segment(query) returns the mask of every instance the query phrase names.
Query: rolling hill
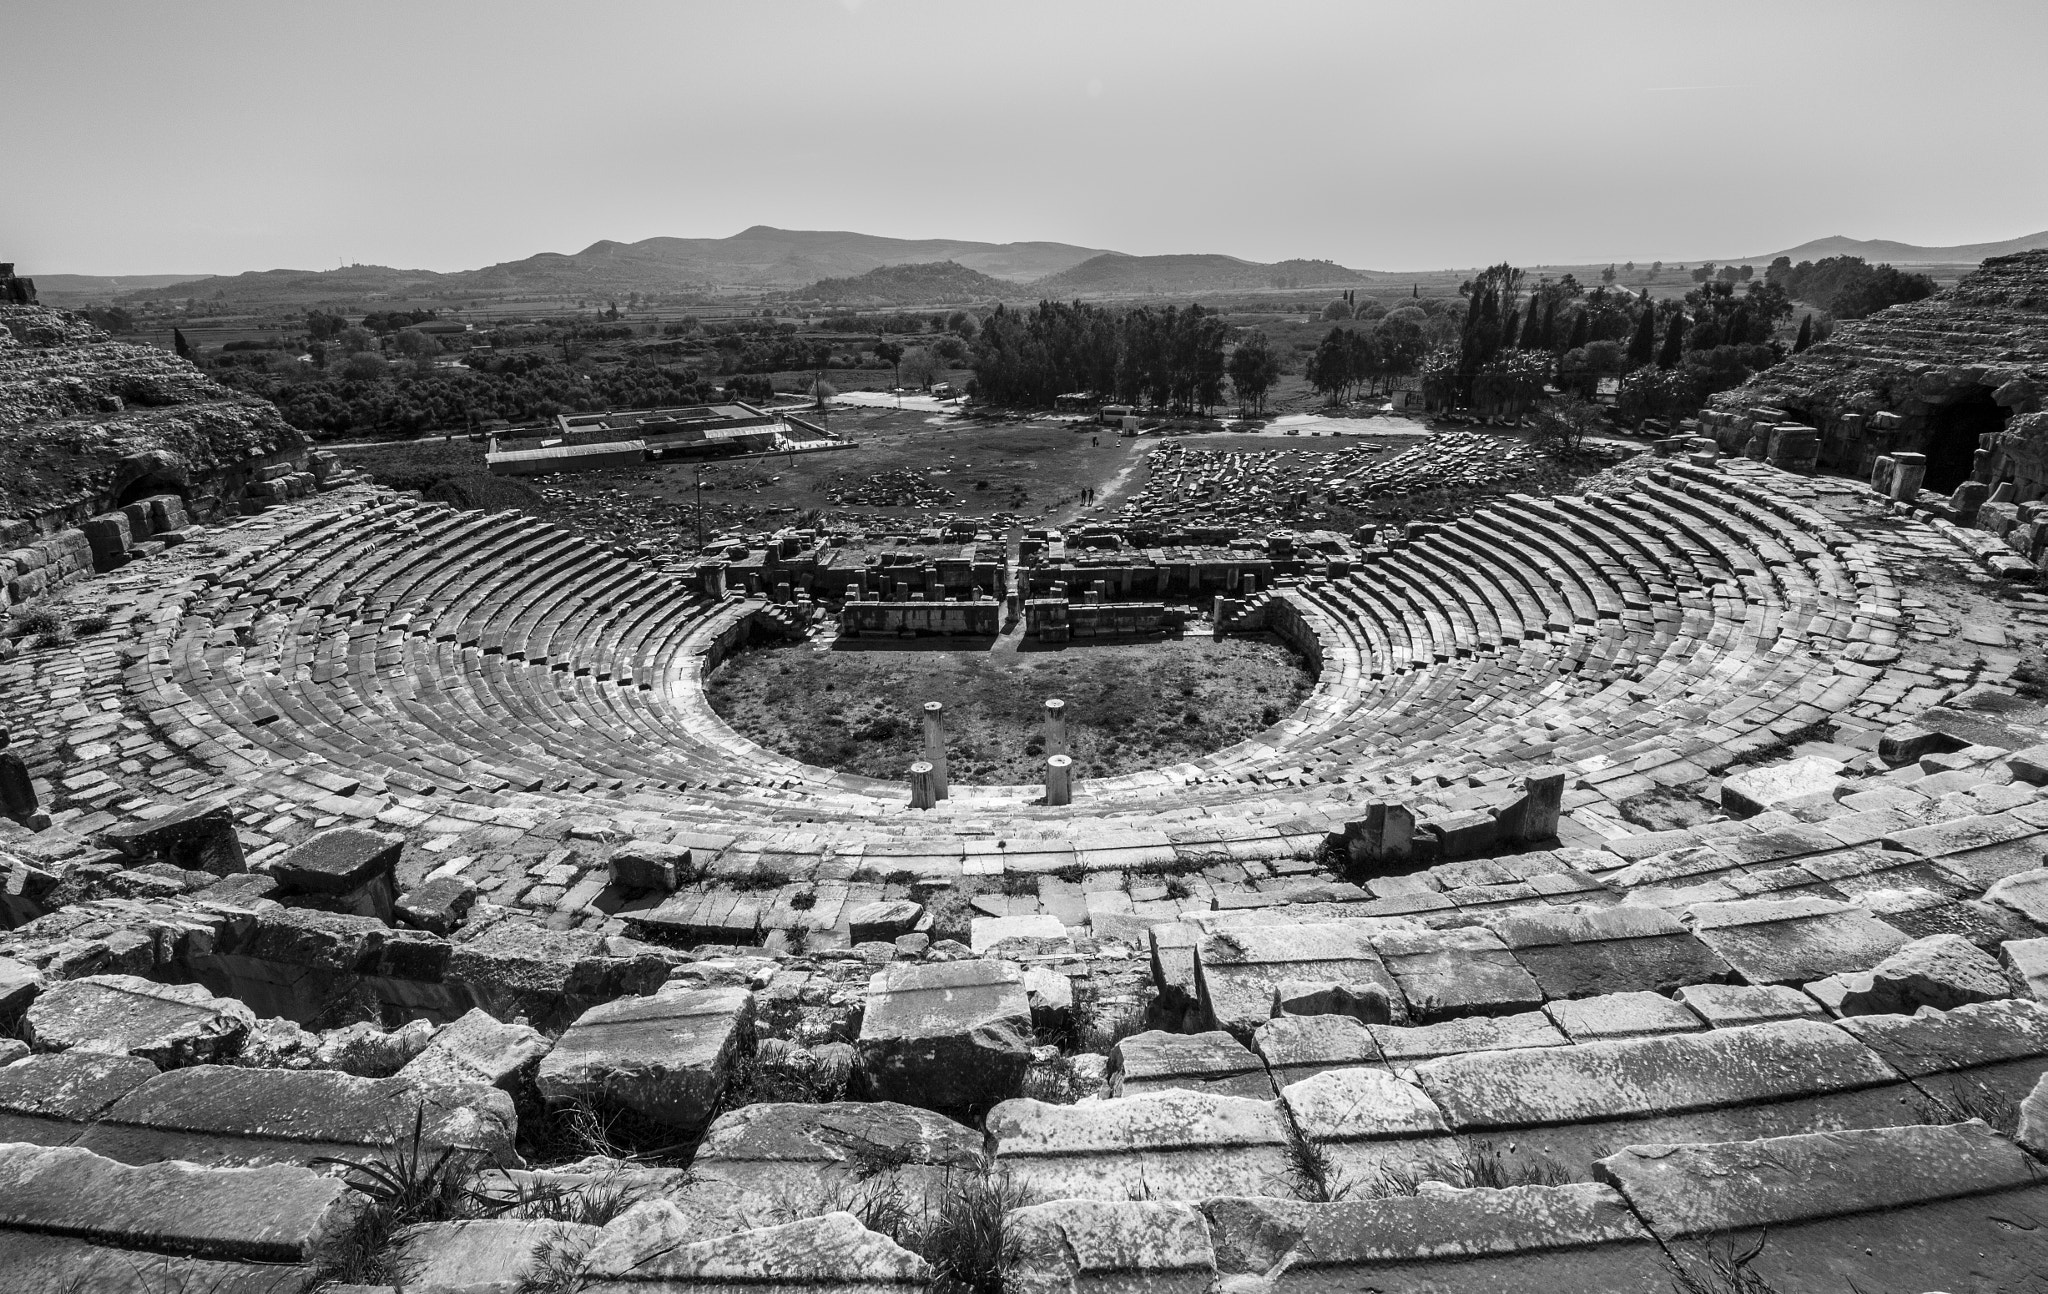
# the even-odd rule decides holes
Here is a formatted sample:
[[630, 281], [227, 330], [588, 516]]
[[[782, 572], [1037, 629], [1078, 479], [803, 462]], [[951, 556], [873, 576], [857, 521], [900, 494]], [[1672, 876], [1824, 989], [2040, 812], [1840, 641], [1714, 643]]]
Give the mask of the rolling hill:
[[207, 277], [193, 274], [172, 274], [111, 276], [57, 273], [30, 276], [36, 280], [39, 297], [52, 304], [63, 305], [96, 303], [134, 292], [162, 288], [169, 285]]
[[1122, 295], [1175, 295], [1187, 293], [1346, 285], [1368, 282], [1368, 276], [1327, 261], [1291, 260], [1268, 265], [1219, 254], [1143, 256], [1106, 253], [1030, 284], [1032, 292], [1043, 297]]
[[950, 261], [883, 266], [859, 276], [825, 279], [787, 294], [790, 299], [830, 306], [883, 307], [973, 302], [1023, 297], [1018, 285]]
[[1941, 247], [1916, 245], [1889, 240], [1861, 240], [1839, 235], [1813, 240], [1795, 247], [1755, 257], [1732, 258], [1728, 263], [1765, 265], [1780, 255], [1789, 257], [1794, 264], [1842, 255], [1858, 256], [1874, 264], [1886, 262], [1896, 265], [1925, 264], [1973, 264], [1992, 257], [2048, 248], [2048, 229], [2041, 232], [2002, 241]]

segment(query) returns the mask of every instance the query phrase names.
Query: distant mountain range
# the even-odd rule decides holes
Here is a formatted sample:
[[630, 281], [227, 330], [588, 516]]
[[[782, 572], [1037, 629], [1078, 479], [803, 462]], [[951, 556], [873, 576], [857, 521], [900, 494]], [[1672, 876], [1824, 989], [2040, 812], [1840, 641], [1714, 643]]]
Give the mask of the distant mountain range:
[[1911, 264], [1972, 264], [1988, 258], [2048, 248], [2048, 230], [2017, 238], [1996, 242], [1939, 247], [1915, 245], [1889, 240], [1860, 240], [1838, 235], [1810, 241], [1795, 247], [1755, 257], [1732, 258], [1728, 263], [1766, 265], [1778, 256], [1787, 256], [1794, 264], [1836, 256], [1858, 256], [1872, 263]]
[[[1243, 291], [1356, 286], [1380, 277], [1323, 260], [1296, 259], [1264, 264], [1221, 254], [1142, 256], [1053, 242], [991, 243], [943, 239], [907, 240], [843, 231], [795, 231], [757, 225], [725, 239], [657, 238], [630, 243], [602, 240], [574, 254], [546, 253], [466, 271], [448, 272], [356, 265], [330, 270], [281, 269], [212, 276], [102, 276], [54, 274], [36, 276], [39, 290], [56, 304], [194, 297], [246, 305], [310, 306], [473, 293], [622, 301], [629, 293], [685, 293], [735, 289], [833, 305], [888, 306], [996, 299], [1168, 296]], [[1898, 264], [1956, 264], [2048, 246], [2048, 231], [2004, 241], [1942, 248], [1833, 236], [1761, 256], [1730, 258], [1730, 263], [1764, 265], [1780, 254], [1798, 261], [1845, 254]]]

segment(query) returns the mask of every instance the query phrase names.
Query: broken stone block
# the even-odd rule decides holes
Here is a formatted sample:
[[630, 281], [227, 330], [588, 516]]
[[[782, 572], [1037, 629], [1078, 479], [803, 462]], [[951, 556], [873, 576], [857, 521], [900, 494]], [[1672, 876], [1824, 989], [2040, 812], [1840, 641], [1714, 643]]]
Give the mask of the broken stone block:
[[1289, 1126], [1279, 1102], [1172, 1089], [1081, 1105], [1055, 1105], [1027, 1098], [1006, 1101], [990, 1112], [984, 1124], [997, 1166], [1036, 1198], [1151, 1199], [1199, 1200], [1222, 1194], [1294, 1194], [1290, 1181]]
[[232, 1063], [245, 1067], [262, 1068], [306, 1069], [314, 1066], [321, 1040], [318, 1034], [305, 1030], [293, 1021], [275, 1017], [265, 1017], [257, 1020]]
[[2000, 962], [2014, 981], [2024, 984], [2027, 992], [2037, 1001], [2048, 1002], [2048, 938], [2007, 941], [2001, 945]]
[[562, 1035], [541, 1063], [535, 1079], [540, 1091], [551, 1102], [582, 1100], [598, 1106], [619, 1106], [686, 1131], [699, 1130], [710, 1120], [722, 1095], [734, 1059], [753, 1022], [752, 994], [740, 988], [696, 989], [669, 984], [650, 996], [621, 998], [589, 1009]]
[[1073, 952], [1072, 936], [1058, 917], [1048, 914], [1014, 916], [973, 918], [970, 927], [970, 942], [973, 953], [982, 957], [1003, 955], [1024, 956]]
[[225, 804], [209, 803], [186, 806], [164, 815], [121, 823], [100, 833], [97, 840], [105, 847], [119, 851], [137, 866], [160, 861], [182, 869], [225, 876], [246, 871], [246, 865], [231, 809]]
[[1204, 1205], [1222, 1277], [1215, 1287], [1224, 1290], [1286, 1290], [1296, 1271], [1314, 1272], [1318, 1288], [1350, 1290], [1512, 1290], [1529, 1294], [1666, 1294], [1671, 1285], [1658, 1246], [1614, 1189], [1590, 1183], [1464, 1190], [1426, 1186], [1422, 1194], [1375, 1199], [1358, 1192], [1330, 1204], [1248, 1197], [1212, 1200]]
[[1207, 1023], [1248, 1042], [1259, 1026], [1274, 1016], [1275, 994], [1287, 983], [1314, 982], [1363, 1001], [1376, 989], [1387, 1000], [1389, 1017], [1406, 1020], [1405, 1003], [1370, 935], [1357, 923], [1327, 922], [1303, 924], [1235, 925], [1201, 936], [1196, 946], [1196, 977], [1201, 1009]]
[[1727, 964], [1693, 936], [1677, 918], [1663, 909], [1642, 904], [1620, 904], [1601, 908], [1521, 908], [1487, 916], [1486, 921], [1549, 998], [1573, 998], [1634, 991], [1667, 992], [1682, 986], [1732, 977]]
[[[340, 1259], [369, 1201], [337, 1177], [283, 1164], [229, 1171], [170, 1161], [133, 1167], [77, 1147], [0, 1144], [0, 1253], [10, 1232], [60, 1234], [130, 1252], [145, 1271], [151, 1253], [194, 1254], [249, 1263], [324, 1266]], [[29, 1289], [14, 1282], [22, 1273], [10, 1266], [9, 1288]], [[91, 1288], [131, 1288], [95, 1284]]]
[[1014, 966], [991, 959], [921, 965], [904, 963], [887, 966], [870, 979], [860, 1036], [855, 1045], [871, 1097], [942, 1110], [967, 1109], [1015, 1096], [1031, 1056], [1032, 1039], [1029, 1005], [1020, 975]]
[[428, 879], [399, 897], [394, 904], [394, 917], [399, 924], [443, 936], [451, 934], [476, 901], [476, 886], [461, 877], [446, 876]]
[[159, 1071], [150, 1062], [134, 1057], [79, 1051], [31, 1054], [0, 1069], [0, 1141], [67, 1144], [117, 1101], [157, 1075]]
[[1751, 985], [1808, 983], [1838, 972], [1867, 969], [1909, 942], [1907, 935], [1857, 907], [1814, 897], [1783, 900], [1743, 900], [1695, 904], [1691, 909], [1695, 934]]
[[365, 1078], [386, 1078], [397, 1073], [427, 1046], [436, 1031], [430, 1022], [418, 1019], [389, 1032], [367, 1023], [359, 1023], [328, 1031], [321, 1035], [315, 1054], [314, 1065], [319, 1068], [337, 1070]]
[[29, 1005], [43, 986], [43, 975], [33, 967], [12, 958], [0, 957], [0, 1026], [5, 1026], [15, 1020]]
[[395, 872], [405, 844], [402, 837], [384, 835], [352, 827], [337, 827], [318, 833], [290, 850], [268, 869], [284, 894], [316, 896], [325, 909], [391, 921], [396, 897]]
[[877, 901], [850, 908], [845, 914], [852, 942], [857, 944], [872, 941], [891, 942], [916, 930], [924, 913], [921, 904], [906, 899]]
[[22, 1030], [36, 1051], [84, 1050], [137, 1056], [163, 1068], [219, 1062], [233, 1057], [255, 1021], [253, 1012], [236, 1000], [216, 997], [197, 984], [165, 985], [128, 975], [102, 975], [61, 982], [46, 989], [23, 1015]]
[[1270, 1100], [1273, 1090], [1260, 1058], [1226, 1032], [1218, 1030], [1189, 1036], [1150, 1030], [1119, 1040], [1111, 1050], [1109, 1068], [1111, 1096], [1132, 1096], [1172, 1088]]
[[512, 1147], [517, 1121], [509, 1095], [482, 1085], [422, 1085], [403, 1079], [366, 1079], [328, 1070], [274, 1070], [205, 1066], [163, 1072], [121, 1098], [77, 1140], [89, 1150], [134, 1164], [172, 1158], [220, 1166], [309, 1162], [324, 1155], [360, 1161], [392, 1153], [396, 1142], [410, 1144], [416, 1119], [420, 1120], [421, 1146], [429, 1160], [447, 1146], [471, 1152], [501, 1165], [518, 1166]]
[[1069, 1033], [1075, 1028], [1073, 979], [1062, 971], [1042, 966], [1024, 968], [1023, 979], [1034, 1027], [1040, 1034], [1059, 1035]]
[[542, 1277], [544, 1254], [554, 1249], [577, 1253], [592, 1247], [601, 1233], [600, 1227], [553, 1221], [531, 1221], [498, 1217], [413, 1225], [395, 1233], [388, 1249], [388, 1267], [403, 1278], [405, 1289], [460, 1291], [464, 1294], [521, 1294]]
[[607, 1226], [586, 1258], [580, 1275], [586, 1289], [627, 1292], [644, 1284], [651, 1294], [672, 1290], [808, 1288], [840, 1294], [859, 1294], [864, 1290], [902, 1294], [925, 1288], [933, 1276], [928, 1262], [883, 1235], [866, 1230], [851, 1213], [842, 1212], [701, 1240], [681, 1210], [664, 1200], [637, 1204]]
[[523, 1024], [501, 1022], [482, 1010], [473, 1008], [455, 1021], [439, 1029], [425, 1047], [398, 1071], [398, 1076], [422, 1083], [483, 1083], [509, 1091], [516, 1089], [522, 1076], [532, 1070], [553, 1046], [545, 1035]]
[[2006, 997], [2011, 989], [1997, 961], [1959, 935], [1941, 934], [1911, 942], [1867, 972], [1845, 972], [1817, 985], [1808, 985], [1808, 991], [1840, 1015], [1909, 1014], [1923, 1006], [1944, 1010], [1974, 1002], [1990, 1001]]
[[4, 1067], [31, 1054], [31, 1049], [27, 1043], [15, 1038], [0, 1038], [0, 1067]]
[[1321, 1181], [1301, 1181], [1308, 1164], [1293, 1165], [1297, 1185], [1331, 1197], [1368, 1193], [1387, 1181], [1432, 1181], [1463, 1185], [1471, 1178], [1463, 1143], [1450, 1136], [1442, 1112], [1422, 1089], [1382, 1067], [1330, 1070], [1287, 1086], [1281, 1095], [1292, 1121], [1309, 1144], [1322, 1150]]
[[615, 849], [608, 862], [609, 872], [613, 883], [627, 890], [673, 892], [694, 875], [691, 852], [688, 848], [659, 842], [627, 841]]
[[725, 1182], [750, 1193], [777, 1200], [798, 1215], [826, 1212], [860, 1198], [905, 1200], [914, 1216], [940, 1207], [955, 1178], [977, 1174], [983, 1166], [982, 1139], [978, 1132], [932, 1111], [890, 1102], [837, 1102], [824, 1104], [768, 1103], [748, 1105], [720, 1116], [707, 1130], [691, 1163], [695, 1180]]
[[1573, 1043], [1697, 1031], [1706, 1027], [1699, 1017], [1681, 1003], [1652, 992], [1627, 992], [1551, 1003], [1544, 1009]]
[[1409, 1066], [1434, 1057], [1497, 1050], [1567, 1046], [1569, 1041], [1547, 1014], [1539, 1010], [1497, 1017], [1466, 1017], [1429, 1025], [1409, 1027], [1374, 1025], [1369, 1030], [1386, 1063], [1396, 1067]]
[[1786, 986], [1762, 986], [1703, 984], [1680, 988], [1677, 998], [1714, 1028], [1725, 1028], [1790, 1019], [1821, 1018], [1822, 1013], [1813, 1000], [1797, 990]]
[[2039, 1166], [2020, 1148], [1979, 1123], [1944, 1126], [1886, 1126], [1704, 1144], [1634, 1146], [1609, 1155], [1594, 1164], [1595, 1176], [1618, 1189], [1649, 1229], [1695, 1271], [1707, 1269], [1706, 1256], [1718, 1250], [1727, 1262], [1723, 1237], [1769, 1235], [1746, 1268], [1750, 1279], [1774, 1289], [1796, 1288], [1809, 1275], [1821, 1286], [1938, 1290], [1956, 1288], [1959, 1271], [1986, 1290], [2021, 1286], [2048, 1256], [2048, 1238], [2016, 1234], [2008, 1218], [2040, 1208]]
[[1785, 802], [1809, 797], [1830, 795], [1847, 785], [1840, 776], [1846, 766], [1840, 761], [1820, 756], [1808, 756], [1781, 764], [1745, 769], [1726, 778], [1721, 787], [1722, 810], [1734, 818], [1749, 818]]
[[1359, 985], [1347, 984], [1339, 981], [1284, 979], [1274, 987], [1273, 1016], [1344, 1015], [1365, 1023], [1390, 1023], [1391, 1007], [1386, 990], [1378, 984]]
[[2019, 913], [2038, 926], [2048, 927], [2048, 869], [2037, 868], [2012, 874], [1999, 880], [1986, 890], [1983, 898], [1988, 902], [2003, 906]]
[[1862, 1042], [1939, 1104], [1929, 1121], [1947, 1121], [1978, 1116], [2005, 1126], [2004, 1102], [2017, 1103], [2048, 1070], [2048, 1007], [2026, 1000], [2005, 1000], [1973, 1004], [1947, 1011], [1923, 1008], [1911, 1015], [1867, 1015], [1846, 1017], [1836, 1027]]
[[1386, 930], [1375, 933], [1372, 941], [1407, 1001], [1410, 1017], [1421, 1023], [1457, 1016], [1514, 1014], [1540, 1006], [1544, 999], [1542, 990], [1491, 930], [1469, 927], [1440, 930]]
[[1274, 1086], [1278, 1089], [1327, 1070], [1384, 1064], [1382, 1055], [1369, 1029], [1355, 1017], [1334, 1015], [1276, 1018], [1261, 1025], [1254, 1033], [1254, 1048], [1264, 1061]]
[[1081, 1290], [1202, 1291], [1211, 1288], [1217, 1275], [1208, 1225], [1199, 1207], [1184, 1202], [1069, 1200], [1024, 1206], [1005, 1215], [1006, 1252], [1002, 1267], [1003, 1288], [1016, 1294], [1071, 1294]]

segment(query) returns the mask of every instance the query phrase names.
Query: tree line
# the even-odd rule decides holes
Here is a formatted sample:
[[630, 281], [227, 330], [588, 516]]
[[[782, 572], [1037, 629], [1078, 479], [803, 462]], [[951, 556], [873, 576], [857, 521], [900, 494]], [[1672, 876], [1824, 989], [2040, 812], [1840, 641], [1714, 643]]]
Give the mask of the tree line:
[[1132, 309], [1121, 313], [1084, 303], [1043, 301], [1027, 312], [1000, 306], [982, 320], [969, 352], [975, 398], [995, 405], [1048, 406], [1064, 393], [1087, 392], [1129, 402], [1144, 400], [1182, 410], [1208, 410], [1221, 402], [1227, 369], [1224, 350], [1230, 329], [1219, 315], [1200, 306]]

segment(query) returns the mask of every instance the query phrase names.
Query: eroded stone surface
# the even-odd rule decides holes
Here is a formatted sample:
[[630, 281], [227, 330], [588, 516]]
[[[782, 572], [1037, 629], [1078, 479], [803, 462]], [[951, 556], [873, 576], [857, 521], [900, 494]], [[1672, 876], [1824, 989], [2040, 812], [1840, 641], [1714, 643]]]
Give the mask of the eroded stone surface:
[[927, 965], [895, 964], [877, 973], [870, 982], [860, 1037], [856, 1043], [861, 1071], [874, 1097], [939, 1109], [960, 1109], [1001, 1100], [1017, 1092], [1031, 1053], [1031, 1016], [1020, 973], [1006, 962], [979, 960]]
[[62, 982], [46, 989], [24, 1013], [22, 1029], [34, 1048], [44, 1051], [80, 1049], [138, 1056], [162, 1068], [214, 1062], [232, 1057], [254, 1023], [254, 1013], [238, 1001], [216, 997], [199, 985], [166, 985], [127, 975], [100, 975]]
[[535, 1078], [540, 1092], [551, 1101], [581, 1100], [600, 1106], [620, 1106], [687, 1131], [703, 1127], [711, 1119], [745, 1031], [753, 1026], [753, 996], [744, 989], [693, 989], [671, 984], [649, 996], [620, 998], [590, 1009], [563, 1034], [541, 1062]]

